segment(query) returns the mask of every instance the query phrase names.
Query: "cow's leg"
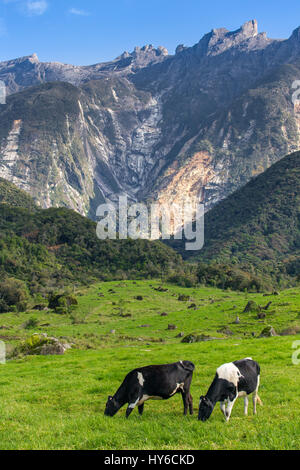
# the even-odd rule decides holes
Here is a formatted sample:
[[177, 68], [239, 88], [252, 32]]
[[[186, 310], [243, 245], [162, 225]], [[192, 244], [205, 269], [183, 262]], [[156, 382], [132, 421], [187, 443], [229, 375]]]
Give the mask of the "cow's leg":
[[187, 415], [188, 410], [188, 408], [191, 415], [193, 414], [193, 402], [192, 397], [190, 393], [190, 388], [192, 379], [192, 375], [186, 379], [182, 389], [181, 390], [183, 400], [184, 408], [184, 415]]
[[184, 408], [184, 414], [186, 417], [190, 403], [189, 400], [189, 392], [187, 392], [184, 390], [182, 390], [182, 396]]
[[256, 409], [257, 401], [262, 407], [263, 405], [263, 404], [259, 396], [258, 397], [258, 392], [256, 389], [253, 393], [252, 400], [253, 398], [253, 412], [254, 416], [256, 413]]
[[226, 406], [224, 401], [222, 402], [220, 402], [220, 408], [225, 418], [226, 418], [226, 411], [225, 413], [226, 409], [225, 411]]
[[252, 397], [253, 405], [253, 413], [255, 416], [256, 412], [257, 396], [257, 391], [255, 390], [253, 393]]
[[189, 409], [190, 415], [193, 415], [193, 401], [192, 396], [193, 395], [189, 394]]
[[257, 381], [257, 387], [255, 391], [253, 393], [253, 397], [252, 395], [253, 401], [253, 410], [254, 416], [256, 413], [256, 408], [257, 400], [261, 406], [262, 404], [260, 397], [258, 395], [258, 390], [260, 382], [260, 376], [258, 376]]
[[248, 411], [248, 406], [249, 402], [247, 394], [244, 398], [244, 415], [246, 415], [247, 417]]
[[126, 412], [126, 418], [128, 418], [140, 400], [140, 398], [139, 396], [135, 397], [137, 396], [133, 397], [131, 397], [131, 398], [128, 405]]
[[140, 415], [142, 415], [144, 410], [144, 403], [143, 403], [139, 406], [138, 407], [138, 411]]
[[232, 410], [232, 409], [237, 398], [237, 395], [232, 401], [228, 400], [228, 402], [225, 413], [226, 421], [228, 422], [230, 418]]

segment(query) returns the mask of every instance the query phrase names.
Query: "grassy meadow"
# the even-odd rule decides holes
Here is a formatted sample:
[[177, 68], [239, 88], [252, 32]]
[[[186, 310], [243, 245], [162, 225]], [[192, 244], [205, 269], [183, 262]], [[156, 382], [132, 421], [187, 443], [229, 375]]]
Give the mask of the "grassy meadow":
[[[300, 409], [299, 404], [300, 366], [292, 363], [293, 342], [299, 340], [300, 312], [300, 289], [295, 288], [268, 296], [206, 288], [183, 288], [156, 281], [123, 281], [99, 283], [77, 291], [78, 306], [68, 315], [60, 315], [50, 311], [1, 314], [0, 319], [0, 339], [6, 343], [8, 353], [21, 341], [36, 332], [43, 332], [67, 340], [73, 347], [62, 356], [30, 356], [7, 360], [0, 368], [1, 419], [0, 424], [0, 449], [158, 449], [300, 449]], [[183, 359], [194, 361], [196, 368], [191, 388], [194, 400], [195, 414], [184, 418], [182, 400], [179, 394], [167, 401], [147, 401], [142, 418], [135, 409], [129, 419], [125, 418], [125, 406], [113, 419], [103, 415], [108, 394], [114, 394], [127, 372], [140, 366], [173, 362]], [[217, 404], [209, 421], [202, 423], [197, 421], [197, 408], [200, 395], [206, 392], [218, 366], [223, 363], [242, 358], [250, 355], [261, 364], [261, 385], [259, 394], [263, 402], [256, 416], [252, 416], [252, 401], [249, 402], [249, 417], [243, 417], [243, 399], [238, 400], [234, 407], [230, 421], [226, 424]], [[271, 300], [265, 319], [258, 319], [255, 312], [242, 313], [249, 299], [264, 307]], [[209, 340], [191, 344], [182, 343], [179, 334], [205, 334]], [[289, 335], [266, 338], [259, 338], [260, 333], [266, 325], [272, 325], [278, 334], [288, 329]], [[28, 318], [35, 318], [38, 324], [30, 329], [25, 327]], [[189, 300], [179, 301], [178, 295], [187, 295]], [[168, 330], [169, 324], [176, 325], [176, 330]], [[160, 286], [168, 290], [164, 292], [156, 290]], [[240, 324], [234, 323], [238, 315]]]

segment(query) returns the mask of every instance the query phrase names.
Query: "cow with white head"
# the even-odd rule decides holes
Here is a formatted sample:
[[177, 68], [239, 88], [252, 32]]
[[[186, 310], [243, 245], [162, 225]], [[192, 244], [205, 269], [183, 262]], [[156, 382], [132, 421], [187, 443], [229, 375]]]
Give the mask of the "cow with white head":
[[220, 406], [226, 420], [229, 421], [234, 403], [238, 397], [244, 397], [244, 412], [247, 416], [248, 408], [248, 396], [253, 393], [253, 410], [256, 415], [256, 405], [257, 401], [262, 404], [258, 395], [258, 391], [260, 380], [260, 367], [258, 363], [249, 358], [244, 359], [221, 365], [217, 370], [213, 381], [210, 386], [206, 395], [200, 397], [198, 419], [204, 422], [209, 418], [217, 402], [220, 402]]

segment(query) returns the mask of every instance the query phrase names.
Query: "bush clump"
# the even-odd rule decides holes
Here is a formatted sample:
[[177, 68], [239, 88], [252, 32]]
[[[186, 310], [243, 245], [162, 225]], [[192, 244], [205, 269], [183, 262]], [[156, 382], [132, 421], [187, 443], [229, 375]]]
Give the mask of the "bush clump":
[[75, 296], [72, 295], [67, 293], [61, 294], [57, 294], [53, 293], [49, 295], [48, 309], [49, 308], [60, 314], [65, 314], [70, 313], [73, 307], [78, 305], [78, 302]]
[[26, 285], [23, 281], [13, 278], [7, 278], [0, 282], [0, 313], [5, 313], [14, 310], [21, 312], [24, 312], [27, 308], [28, 302], [30, 298], [28, 290]]
[[266, 287], [260, 278], [253, 274], [244, 270], [242, 270], [236, 267], [223, 264], [211, 264], [199, 263], [197, 271], [198, 282], [205, 285], [216, 287], [223, 289], [229, 289], [241, 291], [256, 292], [261, 292]]
[[38, 327], [39, 323], [39, 322], [36, 318], [32, 317], [31, 317], [22, 325], [24, 329], [32, 329]]

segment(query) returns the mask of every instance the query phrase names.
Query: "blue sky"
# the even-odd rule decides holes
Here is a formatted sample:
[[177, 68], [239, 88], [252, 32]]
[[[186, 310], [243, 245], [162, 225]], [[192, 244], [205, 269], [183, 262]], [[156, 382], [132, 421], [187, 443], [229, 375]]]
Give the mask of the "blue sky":
[[231, 30], [237, 29], [243, 22], [257, 18], [260, 32], [266, 31], [269, 37], [284, 38], [290, 36], [292, 30], [300, 25], [300, 0], [250, 0], [217, 0], [211, 1], [203, 0], [83, 0], [0, 0], [0, 61], [27, 55], [36, 52], [41, 61], [57, 61], [67, 63], [86, 65], [113, 59], [125, 50], [132, 51], [136, 45], [141, 46], [148, 44], [165, 46], [172, 54], [178, 44], [193, 45], [207, 32], [213, 28], [225, 27]]

